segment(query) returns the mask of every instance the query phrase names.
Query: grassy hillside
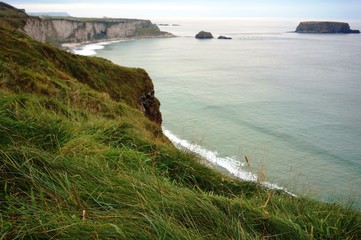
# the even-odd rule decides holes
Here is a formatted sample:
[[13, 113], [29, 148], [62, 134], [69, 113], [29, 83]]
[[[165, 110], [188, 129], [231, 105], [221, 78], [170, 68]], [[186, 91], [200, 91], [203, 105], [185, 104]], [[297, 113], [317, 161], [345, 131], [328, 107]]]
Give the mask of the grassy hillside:
[[[333, 239], [361, 239], [361, 213], [335, 204], [328, 204], [301, 197], [295, 198], [281, 192], [265, 189], [254, 183], [243, 182], [226, 177], [204, 166], [201, 159], [190, 153], [178, 150], [163, 136], [160, 126], [145, 116], [139, 99], [154, 88], [145, 70], [119, 67], [104, 59], [77, 56], [34, 41], [18, 30], [27, 16], [1, 5], [0, 16], [0, 239], [47, 239], [51, 238], [86, 239]], [[12, 13], [17, 18], [8, 18]]]

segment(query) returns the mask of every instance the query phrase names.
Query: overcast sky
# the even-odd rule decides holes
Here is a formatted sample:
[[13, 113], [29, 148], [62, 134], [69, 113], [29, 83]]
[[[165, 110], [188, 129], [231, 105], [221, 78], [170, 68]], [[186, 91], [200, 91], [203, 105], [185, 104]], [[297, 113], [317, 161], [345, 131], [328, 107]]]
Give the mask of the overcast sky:
[[18, 8], [26, 9], [27, 12], [66, 12], [73, 16], [84, 17], [124, 17], [133, 18], [188, 17], [241, 17], [283, 18], [322, 19], [327, 20], [338, 19], [361, 19], [361, 0], [305, 0], [301, 1], [281, 0], [186, 0], [157, 0], [153, 1], [137, 0], [83, 0], [79, 1], [69, 0], [6, 0], [4, 1]]

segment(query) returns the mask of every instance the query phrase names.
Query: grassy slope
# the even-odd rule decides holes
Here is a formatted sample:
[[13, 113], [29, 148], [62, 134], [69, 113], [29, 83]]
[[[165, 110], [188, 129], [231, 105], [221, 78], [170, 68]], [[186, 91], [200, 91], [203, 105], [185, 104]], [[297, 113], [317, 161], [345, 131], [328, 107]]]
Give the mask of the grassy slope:
[[[46, 45], [35, 42], [9, 25], [7, 21], [0, 20], [0, 201], [0, 239], [32, 238], [137, 239], [259, 239], [268, 238], [291, 239], [361, 239], [361, 217], [359, 212], [333, 204], [327, 204], [304, 198], [294, 198], [281, 193], [264, 189], [254, 184], [232, 180], [203, 166], [195, 155], [175, 149], [163, 135], [159, 126], [151, 122], [136, 108], [138, 96], [153, 87], [144, 70], [119, 67], [103, 59], [76, 56]], [[11, 21], [13, 26], [22, 23], [21, 19]]]

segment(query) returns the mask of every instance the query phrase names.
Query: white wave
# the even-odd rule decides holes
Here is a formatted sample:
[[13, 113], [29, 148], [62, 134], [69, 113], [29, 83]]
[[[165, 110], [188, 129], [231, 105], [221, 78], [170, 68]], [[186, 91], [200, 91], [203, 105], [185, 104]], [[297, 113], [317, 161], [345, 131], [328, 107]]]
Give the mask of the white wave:
[[[213, 152], [206, 149], [198, 145], [179, 138], [168, 130], [164, 129], [163, 130], [164, 133], [177, 147], [184, 148], [201, 156], [212, 164], [219, 166], [228, 171], [230, 174], [243, 180], [257, 182], [258, 178], [257, 174], [256, 174], [243, 170], [244, 163], [241, 163], [235, 159], [230, 157], [219, 157], [217, 152]], [[284, 191], [289, 194], [296, 197], [297, 196], [286, 189], [277, 185], [278, 184], [274, 184], [267, 182], [261, 182], [261, 186], [262, 185], [268, 188], [280, 190]]]
[[125, 40], [112, 40], [114, 41], [98, 42], [100, 43], [87, 44], [76, 47], [72, 49], [72, 52], [79, 55], [88, 56], [97, 55], [96, 50], [99, 50], [104, 48], [104, 46], [115, 43], [120, 42]]
[[72, 52], [79, 55], [87, 56], [96, 55], [96, 51], [95, 50], [103, 49], [105, 47], [99, 44], [87, 44], [89, 45], [85, 45], [72, 49]]

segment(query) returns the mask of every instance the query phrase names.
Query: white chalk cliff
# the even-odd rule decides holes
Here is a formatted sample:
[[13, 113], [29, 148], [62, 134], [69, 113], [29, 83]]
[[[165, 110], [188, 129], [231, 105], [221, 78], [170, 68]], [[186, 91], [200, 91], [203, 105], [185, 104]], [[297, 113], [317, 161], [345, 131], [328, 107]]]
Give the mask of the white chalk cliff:
[[159, 37], [170, 37], [172, 34], [160, 31], [158, 27], [149, 20], [127, 19], [99, 19], [65, 18], [50, 18], [28, 17], [24, 30], [29, 36], [36, 40], [43, 42], [47, 42], [58, 45], [62, 43], [70, 43], [89, 42], [102, 40], [134, 38]]

